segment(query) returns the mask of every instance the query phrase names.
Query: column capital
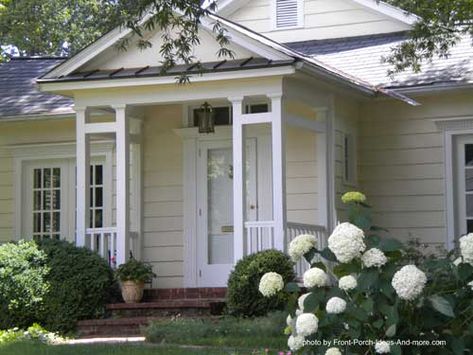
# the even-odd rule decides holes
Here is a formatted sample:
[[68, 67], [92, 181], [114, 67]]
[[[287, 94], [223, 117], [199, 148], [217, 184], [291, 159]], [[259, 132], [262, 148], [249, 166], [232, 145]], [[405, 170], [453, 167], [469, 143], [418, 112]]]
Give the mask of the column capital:
[[241, 103], [243, 102], [244, 98], [243, 96], [231, 96], [233, 97], [228, 97], [227, 99], [234, 104]]
[[266, 94], [267, 97], [273, 100], [274, 99], [282, 99], [283, 95], [282, 92], [272, 92], [274, 93], [270, 93]]
[[126, 104], [115, 104], [117, 105], [112, 105], [112, 107], [115, 111], [120, 110], [124, 110], [128, 107], [127, 106]]
[[88, 107], [87, 106], [75, 105], [74, 104], [73, 109], [76, 113], [82, 112], [86, 112], [88, 109]]

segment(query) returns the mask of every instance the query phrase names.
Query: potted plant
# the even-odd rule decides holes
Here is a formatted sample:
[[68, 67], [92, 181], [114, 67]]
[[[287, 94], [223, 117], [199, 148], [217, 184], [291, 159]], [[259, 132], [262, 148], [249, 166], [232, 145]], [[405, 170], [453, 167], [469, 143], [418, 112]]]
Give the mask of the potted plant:
[[144, 287], [144, 283], [150, 280], [156, 276], [150, 264], [139, 261], [131, 257], [127, 262], [119, 266], [116, 272], [117, 277], [120, 282], [122, 296], [126, 304], [127, 303], [136, 303], [140, 302], [143, 296]]

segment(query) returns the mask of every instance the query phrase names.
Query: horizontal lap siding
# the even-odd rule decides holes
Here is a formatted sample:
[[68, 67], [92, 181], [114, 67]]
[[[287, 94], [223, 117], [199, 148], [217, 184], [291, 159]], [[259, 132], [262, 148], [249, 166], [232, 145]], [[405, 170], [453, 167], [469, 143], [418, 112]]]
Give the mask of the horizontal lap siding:
[[359, 152], [360, 158], [359, 164], [360, 182], [374, 208], [374, 220], [376, 224], [388, 228], [394, 235], [404, 239], [418, 238], [427, 243], [438, 245], [445, 242], [446, 234], [444, 158], [443, 136], [432, 119], [471, 115], [473, 111], [471, 96], [458, 94], [419, 99], [423, 106], [412, 107], [402, 103], [388, 102], [372, 102], [363, 105], [360, 126]]
[[159, 276], [153, 282], [153, 288], [183, 287], [183, 208], [182, 143], [181, 138], [174, 134], [173, 129], [181, 127], [182, 107], [172, 105], [147, 109], [143, 127], [143, 259], [153, 264], [155, 273]]
[[72, 119], [67, 119], [63, 120], [46, 120], [31, 122], [0, 122], [0, 243], [10, 241], [14, 239], [14, 221], [15, 201], [14, 182], [17, 178], [14, 174], [14, 160], [8, 147], [9, 145], [24, 144], [46, 143], [63, 142], [72, 142], [75, 138], [75, 125]]

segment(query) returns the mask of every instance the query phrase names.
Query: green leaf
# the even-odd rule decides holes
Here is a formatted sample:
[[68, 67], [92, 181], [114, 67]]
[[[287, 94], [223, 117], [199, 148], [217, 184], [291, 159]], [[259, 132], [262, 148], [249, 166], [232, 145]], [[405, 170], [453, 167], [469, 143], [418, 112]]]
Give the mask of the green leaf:
[[429, 300], [433, 308], [440, 313], [448, 317], [454, 318], [455, 317], [453, 309], [451, 305], [448, 301], [448, 300], [441, 296], [437, 295], [429, 296]]
[[316, 262], [316, 263], [311, 264], [311, 267], [316, 267], [321, 269], [325, 271], [327, 271], [326, 265], [324, 263], [320, 262]]
[[337, 261], [336, 257], [329, 248], [324, 248], [320, 253], [320, 255], [324, 258], [329, 261], [335, 262]]
[[472, 277], [473, 273], [473, 266], [469, 264], [465, 263], [461, 263], [458, 267], [457, 269], [459, 278], [463, 281], [467, 281], [468, 280]]
[[392, 324], [392, 325], [388, 327], [385, 333], [386, 336], [389, 337], [393, 337], [396, 333], [397, 328], [396, 324]]
[[390, 238], [382, 238], [380, 242], [378, 248], [383, 251], [386, 252], [396, 251], [402, 249], [403, 249], [403, 244], [398, 240]]
[[372, 298], [368, 298], [361, 303], [361, 307], [367, 314], [371, 314], [373, 311], [374, 306], [374, 302]]
[[384, 323], [382, 319], [379, 319], [375, 321], [371, 324], [377, 329], [380, 329], [383, 325]]
[[297, 283], [293, 282], [290, 282], [286, 284], [285, 289], [288, 292], [292, 293], [299, 292], [300, 290], [300, 288]]
[[317, 292], [310, 292], [310, 294], [305, 298], [304, 303], [304, 312], [314, 312], [319, 306], [323, 298], [323, 293], [321, 292], [315, 291]]
[[362, 273], [358, 278], [358, 288], [361, 290], [367, 290], [372, 287], [377, 283], [378, 279], [378, 271], [376, 270], [370, 270]]

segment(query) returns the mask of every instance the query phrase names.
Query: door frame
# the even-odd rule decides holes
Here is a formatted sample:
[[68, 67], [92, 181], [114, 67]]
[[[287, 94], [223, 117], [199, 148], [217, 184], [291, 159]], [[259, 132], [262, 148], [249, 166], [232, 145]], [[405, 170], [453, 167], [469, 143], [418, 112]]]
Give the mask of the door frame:
[[[214, 134], [198, 134], [198, 127], [191, 127], [175, 129], [174, 133], [182, 139], [183, 145], [183, 200], [184, 204], [183, 209], [183, 247], [184, 251], [183, 272], [183, 287], [198, 287], [197, 235], [198, 221], [197, 217], [198, 213], [197, 186], [197, 171], [198, 147], [200, 142], [219, 140], [232, 140], [232, 126], [216, 126]], [[270, 161], [270, 155], [271, 129], [268, 127], [252, 127], [251, 131], [246, 134], [247, 138], [257, 138], [256, 147], [257, 161], [258, 201], [263, 201], [266, 199], [272, 200], [271, 194], [268, 195], [266, 191], [260, 187], [266, 183], [266, 187], [271, 179], [271, 173], [270, 169], [261, 169], [261, 163], [263, 160]], [[260, 213], [266, 213], [265, 209], [259, 208]]]

